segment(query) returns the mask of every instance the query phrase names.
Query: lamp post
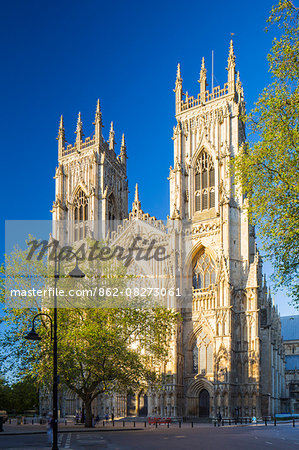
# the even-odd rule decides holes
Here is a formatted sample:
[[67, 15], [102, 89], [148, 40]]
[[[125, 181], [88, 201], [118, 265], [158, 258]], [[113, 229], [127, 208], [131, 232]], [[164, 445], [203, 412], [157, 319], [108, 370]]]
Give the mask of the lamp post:
[[[57, 258], [57, 248], [55, 251], [54, 281], [54, 295], [53, 320], [48, 314], [44, 313], [39, 313], [33, 318], [32, 329], [25, 338], [31, 340], [41, 340], [41, 338], [36, 332], [34, 328], [34, 322], [37, 317], [42, 315], [46, 316], [50, 319], [51, 325], [51, 340], [53, 340], [53, 439], [52, 450], [59, 450], [58, 447], [58, 387], [57, 364], [58, 357], [57, 352], [57, 283], [60, 276], [60, 258], [61, 252]], [[82, 278], [86, 276], [81, 270], [78, 265], [78, 259], [76, 254], [66, 247], [63, 251], [74, 255], [76, 259], [76, 265], [74, 269], [68, 275], [73, 278]]]

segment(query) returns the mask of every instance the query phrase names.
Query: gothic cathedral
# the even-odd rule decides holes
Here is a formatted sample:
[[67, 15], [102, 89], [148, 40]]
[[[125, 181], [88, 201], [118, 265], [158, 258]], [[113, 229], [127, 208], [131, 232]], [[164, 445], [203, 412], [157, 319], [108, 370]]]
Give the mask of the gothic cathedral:
[[[204, 59], [201, 66], [198, 97], [192, 97], [183, 92], [180, 64], [178, 66], [175, 88], [174, 166], [170, 168], [170, 214], [165, 224], [142, 211], [137, 188], [131, 212], [128, 212], [127, 152], [124, 136], [117, 156], [112, 122], [108, 142], [102, 137], [102, 119], [99, 102], [96, 109], [94, 137], [83, 140], [82, 121], [79, 113], [75, 145], [66, 145], [63, 118], [60, 123], [58, 139], [59, 163], [55, 176], [56, 196], [52, 212], [55, 225], [64, 219], [72, 224], [66, 237], [57, 224], [54, 232], [55, 238], [70, 242], [81, 240], [90, 235], [97, 238], [99, 230], [96, 224], [117, 219], [121, 224], [110, 235], [113, 242], [123, 239], [137, 220], [159, 237], [160, 242], [175, 234], [188, 236], [188, 245], [182, 248], [180, 239], [172, 240], [172, 261], [166, 270], [173, 274], [171, 287], [180, 287], [189, 298], [178, 307], [184, 320], [178, 326], [171, 350], [171, 358], [164, 370], [163, 385], [158, 392], [150, 389], [130, 396], [114, 393], [96, 398], [93, 407], [95, 416], [113, 412], [114, 416], [141, 415], [165, 417], [209, 418], [216, 417], [219, 412], [226, 418], [270, 415], [280, 412], [280, 399], [284, 394], [284, 359], [279, 315], [262, 274], [262, 261], [256, 246], [254, 228], [248, 221], [247, 201], [234, 181], [230, 168], [231, 160], [245, 142], [245, 128], [241, 118], [245, 111], [245, 103], [239, 73], [235, 71], [235, 54], [231, 40], [228, 59], [228, 79], [223, 88], [215, 87], [210, 93], [207, 87], [207, 77]], [[80, 400], [65, 391], [60, 414], [74, 414], [80, 407]]]

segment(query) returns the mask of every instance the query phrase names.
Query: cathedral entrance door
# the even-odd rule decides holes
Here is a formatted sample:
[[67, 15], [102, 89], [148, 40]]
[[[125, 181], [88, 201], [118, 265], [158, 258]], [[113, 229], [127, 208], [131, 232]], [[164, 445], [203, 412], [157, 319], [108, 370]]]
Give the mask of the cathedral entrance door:
[[199, 417], [209, 417], [210, 401], [210, 397], [208, 392], [206, 389], [202, 389], [199, 394]]
[[128, 394], [127, 397], [127, 416], [135, 416], [136, 414], [136, 398], [135, 394]]
[[148, 414], [148, 399], [146, 394], [140, 394], [138, 398], [138, 415], [142, 417], [146, 417]]

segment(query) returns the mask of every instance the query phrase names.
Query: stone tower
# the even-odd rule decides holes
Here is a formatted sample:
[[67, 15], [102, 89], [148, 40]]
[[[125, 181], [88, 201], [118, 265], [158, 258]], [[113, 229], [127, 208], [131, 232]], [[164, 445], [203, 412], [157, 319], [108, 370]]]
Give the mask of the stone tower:
[[94, 134], [84, 140], [83, 128], [80, 112], [78, 118], [76, 132], [76, 139], [74, 145], [66, 143], [63, 117], [61, 117], [58, 136], [58, 167], [55, 174], [55, 183], [56, 187], [55, 198], [52, 211], [53, 217], [53, 234], [61, 243], [66, 242], [72, 243], [91, 235], [96, 239], [107, 232], [114, 222], [125, 219], [128, 213], [127, 155], [124, 134], [122, 138], [119, 155], [117, 157], [114, 127], [112, 121], [109, 134], [109, 141], [105, 141], [102, 134], [102, 116], [99, 99], [97, 105], [94, 124]]
[[[244, 95], [239, 75], [235, 70], [235, 58], [233, 44], [231, 40], [227, 65], [228, 77], [223, 88], [215, 87], [210, 93], [207, 89], [207, 78], [204, 58], [199, 77], [200, 91], [196, 98], [183, 92], [180, 64], [178, 67], [175, 88], [176, 125], [174, 129], [174, 167], [170, 169], [170, 217], [176, 217], [190, 224], [192, 231], [192, 249], [181, 274], [182, 278], [189, 270], [192, 275], [192, 307], [182, 309], [183, 327], [178, 333], [177, 354], [177, 395], [182, 400], [178, 404], [178, 414], [190, 417], [210, 416], [215, 417], [220, 411], [223, 417], [248, 416], [274, 413], [279, 411], [279, 398], [282, 393], [284, 381], [283, 352], [279, 335], [279, 318], [262, 280], [262, 261], [256, 248], [254, 230], [248, 221], [247, 202], [239, 187], [235, 185], [230, 168], [231, 161], [245, 141], [245, 129], [241, 118], [245, 111]], [[271, 320], [261, 321], [261, 311], [267, 310]]]

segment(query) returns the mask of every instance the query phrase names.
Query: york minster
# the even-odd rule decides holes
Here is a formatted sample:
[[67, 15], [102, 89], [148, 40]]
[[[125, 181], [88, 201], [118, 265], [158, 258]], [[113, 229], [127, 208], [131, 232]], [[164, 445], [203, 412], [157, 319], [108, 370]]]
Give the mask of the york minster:
[[[139, 190], [136, 185], [134, 202], [129, 212], [128, 200], [127, 160], [130, 154], [123, 134], [120, 148], [116, 147], [114, 125], [110, 126], [109, 138], [106, 142], [102, 133], [102, 113], [99, 101], [96, 108], [93, 137], [84, 139], [82, 119], [79, 113], [75, 144], [66, 144], [63, 117], [60, 122], [58, 137], [58, 166], [55, 173], [56, 195], [52, 211], [54, 237], [63, 243], [78, 243], [89, 237], [99, 239], [99, 233], [106, 233], [112, 246], [125, 244], [137, 233], [167, 247], [170, 258], [166, 261], [152, 261], [147, 267], [142, 261], [127, 269], [135, 273], [139, 271], [150, 286], [150, 272], [158, 286], [180, 291], [181, 297], [167, 296], [168, 306], [178, 308], [182, 317], [172, 341], [169, 361], [163, 368], [163, 385], [158, 390], [151, 387], [135, 393], [112, 392], [94, 399], [93, 412], [95, 417], [113, 413], [115, 417], [125, 417], [129, 415], [198, 418], [215, 418], [220, 411], [223, 418], [265, 416], [281, 412], [281, 399], [285, 394], [284, 354], [282, 342], [280, 318], [262, 273], [262, 260], [256, 245], [254, 228], [249, 222], [246, 199], [234, 179], [231, 170], [231, 160], [245, 144], [246, 136], [242, 117], [245, 112], [245, 103], [240, 74], [236, 70], [234, 48], [231, 40], [227, 63], [227, 82], [208, 91], [207, 74], [203, 58], [199, 79], [199, 94], [194, 97], [183, 91], [182, 68], [178, 64], [174, 90], [175, 104], [175, 125], [173, 129], [173, 162], [169, 172], [170, 195], [169, 204], [169, 216], [162, 221], [142, 210]], [[60, 397], [60, 415], [76, 414], [84, 406], [75, 395], [65, 390]], [[45, 391], [41, 395], [41, 414], [49, 409], [50, 396]], [[71, 224], [66, 228], [59, 227], [61, 221]]]

